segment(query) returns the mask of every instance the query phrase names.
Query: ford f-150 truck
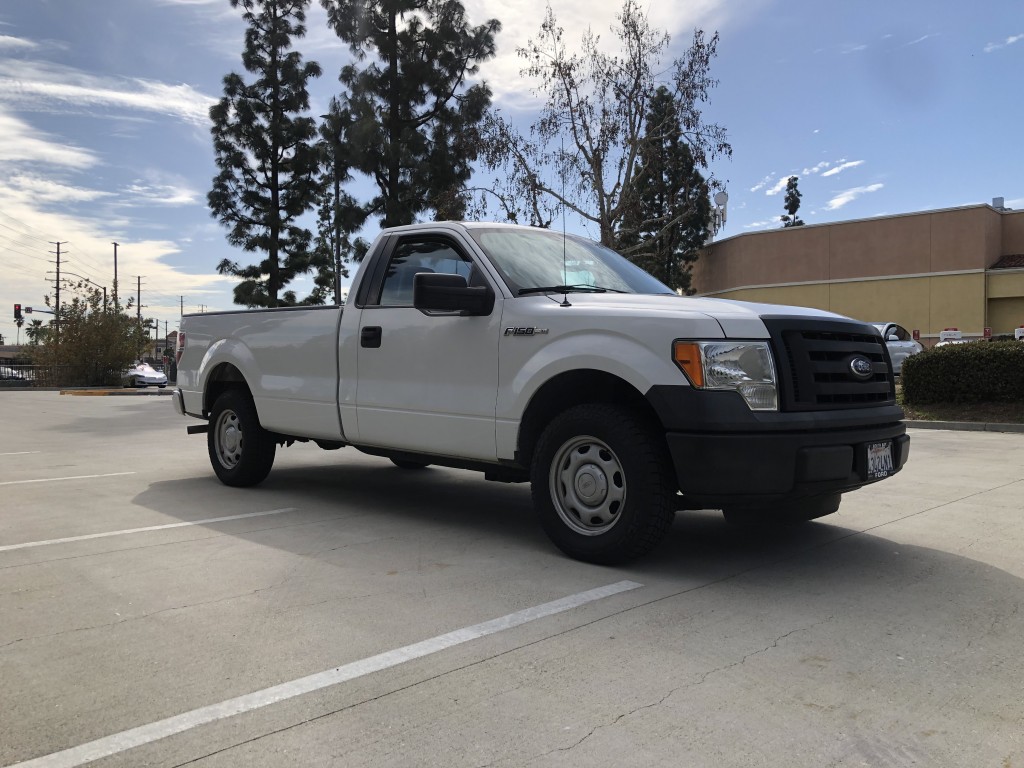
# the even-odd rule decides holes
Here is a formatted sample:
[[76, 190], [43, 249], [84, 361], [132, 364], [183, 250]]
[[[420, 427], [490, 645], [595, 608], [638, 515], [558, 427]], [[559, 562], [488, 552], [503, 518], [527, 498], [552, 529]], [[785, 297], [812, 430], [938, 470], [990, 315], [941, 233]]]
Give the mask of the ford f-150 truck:
[[806, 521], [837, 511], [841, 494], [900, 471], [910, 450], [886, 346], [875, 327], [835, 314], [809, 309], [680, 296], [621, 256], [589, 239], [514, 225], [443, 222], [387, 229], [378, 236], [362, 264], [345, 306], [295, 307], [186, 315], [180, 325], [176, 411], [208, 421], [188, 430], [207, 433], [209, 457], [217, 477], [230, 486], [255, 486], [269, 474], [277, 446], [310, 440], [326, 449], [350, 446], [409, 470], [434, 465], [482, 471], [488, 480], [529, 481], [540, 522], [554, 543], [571, 557], [598, 563], [619, 563], [646, 553], [663, 537], [678, 509], [721, 509], [733, 523], [760, 525]]

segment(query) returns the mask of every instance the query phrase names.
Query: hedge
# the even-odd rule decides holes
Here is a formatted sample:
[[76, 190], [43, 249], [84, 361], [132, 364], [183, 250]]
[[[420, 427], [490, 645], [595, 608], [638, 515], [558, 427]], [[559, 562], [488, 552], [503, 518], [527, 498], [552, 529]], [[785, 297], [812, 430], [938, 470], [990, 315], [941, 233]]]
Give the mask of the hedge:
[[965, 344], [956, 344], [933, 348], [904, 359], [901, 373], [903, 400], [908, 405], [918, 405], [930, 403], [1024, 402], [1024, 341], [1000, 341], [988, 343], [979, 341]]

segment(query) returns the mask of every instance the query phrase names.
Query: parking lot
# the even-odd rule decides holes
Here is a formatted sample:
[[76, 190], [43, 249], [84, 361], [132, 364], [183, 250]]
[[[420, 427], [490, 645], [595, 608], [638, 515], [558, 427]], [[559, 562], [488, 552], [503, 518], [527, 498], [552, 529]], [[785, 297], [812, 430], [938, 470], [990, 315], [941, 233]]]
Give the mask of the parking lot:
[[664, 546], [634, 566], [612, 569], [571, 561], [554, 549], [533, 519], [528, 486], [488, 483], [478, 474], [444, 469], [402, 471], [383, 459], [300, 444], [280, 451], [270, 478], [258, 489], [230, 489], [213, 478], [203, 436], [189, 436], [166, 396], [75, 397], [51, 392], [0, 392], [0, 766], [507, 766], [1023, 766], [1024, 758], [1024, 434], [913, 430], [910, 463], [899, 476], [846, 496], [839, 514], [799, 528], [755, 536], [732, 529], [714, 511], [680, 514]]

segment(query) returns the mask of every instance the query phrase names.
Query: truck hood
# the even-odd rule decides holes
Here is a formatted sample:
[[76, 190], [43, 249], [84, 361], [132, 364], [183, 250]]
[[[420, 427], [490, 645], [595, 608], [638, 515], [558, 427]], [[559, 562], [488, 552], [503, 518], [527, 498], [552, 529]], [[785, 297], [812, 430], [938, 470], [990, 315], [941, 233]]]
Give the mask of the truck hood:
[[749, 302], [723, 299], [687, 297], [672, 295], [569, 293], [568, 300], [574, 306], [595, 311], [605, 310], [637, 315], [701, 314], [718, 322], [727, 338], [768, 338], [768, 333], [762, 321], [762, 317], [785, 317], [850, 320], [848, 317], [818, 309], [803, 307]]

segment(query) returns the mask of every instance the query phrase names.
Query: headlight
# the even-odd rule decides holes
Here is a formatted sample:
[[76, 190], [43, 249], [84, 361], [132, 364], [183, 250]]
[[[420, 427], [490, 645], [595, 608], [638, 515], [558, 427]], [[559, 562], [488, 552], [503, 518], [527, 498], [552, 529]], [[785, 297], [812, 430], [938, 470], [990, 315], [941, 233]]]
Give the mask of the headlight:
[[735, 390], [741, 395], [752, 411], [778, 411], [777, 384], [774, 365], [768, 341], [676, 341], [673, 346], [673, 356], [676, 363], [695, 387], [710, 390]]

